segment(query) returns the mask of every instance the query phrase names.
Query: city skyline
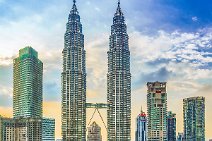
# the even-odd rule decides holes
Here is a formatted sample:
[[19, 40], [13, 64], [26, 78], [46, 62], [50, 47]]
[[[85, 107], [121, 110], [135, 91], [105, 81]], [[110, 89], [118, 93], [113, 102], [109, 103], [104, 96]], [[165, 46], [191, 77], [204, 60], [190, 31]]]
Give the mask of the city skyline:
[[[149, 81], [168, 81], [168, 108], [177, 114], [178, 123], [178, 131], [182, 132], [182, 107], [180, 110], [178, 105], [182, 105], [182, 99], [187, 97], [198, 96], [206, 96], [206, 137], [211, 138], [210, 132], [211, 130], [207, 123], [210, 124], [211, 112], [207, 113], [207, 107], [211, 107], [210, 103], [211, 99], [210, 92], [211, 94], [211, 55], [211, 29], [204, 17], [195, 12], [186, 18], [186, 20], [190, 19], [191, 29], [185, 30], [185, 25], [181, 28], [174, 26], [174, 30], [169, 25], [174, 21], [170, 21], [165, 29], [159, 21], [158, 28], [153, 35], [146, 33], [147, 27], [154, 29], [155, 27], [151, 23], [151, 16], [147, 18], [141, 14], [147, 12], [149, 8], [139, 7], [135, 6], [139, 4], [147, 4], [139, 1], [129, 2], [122, 0], [122, 8], [126, 17], [129, 30], [130, 42], [130, 47], [132, 51], [132, 102], [132, 137], [134, 134], [134, 120], [139, 110], [140, 104], [146, 102], [146, 94], [145, 83]], [[10, 116], [11, 112], [7, 114], [7, 111], [11, 111], [11, 91], [12, 87], [11, 74], [11, 61], [17, 53], [19, 49], [29, 44], [35, 48], [41, 55], [41, 59], [44, 63], [44, 115], [56, 116], [48, 112], [53, 111], [49, 108], [54, 105], [59, 107], [60, 103], [60, 77], [58, 73], [60, 71], [61, 49], [63, 45], [62, 39], [63, 35], [65, 22], [72, 5], [71, 2], [63, 1], [67, 4], [57, 4], [67, 10], [56, 11], [60, 14], [54, 16], [62, 20], [62, 23], [45, 13], [42, 14], [34, 9], [22, 17], [13, 18], [3, 13], [3, 17], [0, 29], [2, 31], [0, 35], [0, 42], [2, 45], [0, 52], [1, 61], [0, 68], [1, 90], [0, 94], [1, 98], [1, 105], [0, 112], [6, 115]], [[87, 1], [84, 3], [80, 0], [78, 4], [83, 21], [83, 25], [85, 33], [85, 46], [87, 51], [88, 75], [88, 102], [96, 102], [100, 101], [105, 102], [106, 90], [106, 60], [107, 56], [106, 52], [108, 48], [108, 39], [111, 22], [116, 5], [116, 1], [99, 2], [93, 1]], [[53, 6], [45, 10], [47, 3], [43, 2], [40, 10], [48, 11], [46, 12], [54, 11], [54, 4], [58, 2], [53, 1]], [[27, 5], [20, 6], [17, 2], [13, 4], [19, 6], [12, 10], [20, 12], [20, 15], [23, 15], [21, 8]], [[16, 35], [16, 31], [23, 30], [23, 32], [19, 32], [20, 36], [11, 37], [11, 33], [6, 31], [10, 29], [16, 29], [11, 32]], [[138, 18], [145, 23], [150, 20], [148, 25], [139, 28], [143, 23], [138, 21]], [[46, 25], [46, 20], [42, 16], [47, 17], [52, 23]], [[154, 7], [160, 9], [161, 0], [154, 5], [158, 5]], [[109, 13], [104, 7], [107, 3], [110, 8]], [[85, 12], [89, 10], [95, 13], [88, 13], [95, 16], [90, 16]], [[5, 1], [1, 1], [0, 6], [7, 4]], [[174, 7], [169, 2], [166, 6]], [[212, 17], [208, 16], [209, 24]], [[9, 41], [8, 37], [16, 40]], [[149, 6], [154, 6], [150, 1]], [[97, 22], [92, 22], [95, 17]], [[141, 16], [135, 13], [140, 12]], [[92, 9], [94, 5], [98, 7]], [[207, 12], [207, 6], [201, 5], [206, 8]], [[31, 13], [34, 17], [30, 18]], [[100, 27], [98, 22], [102, 23]], [[111, 14], [103, 14], [106, 12]], [[63, 15], [61, 19], [59, 15]], [[160, 16], [156, 18], [164, 18]], [[47, 29], [43, 28], [47, 25]], [[36, 15], [37, 11], [40, 14]], [[154, 49], [158, 52], [153, 52]], [[182, 22], [180, 25], [187, 21]]]

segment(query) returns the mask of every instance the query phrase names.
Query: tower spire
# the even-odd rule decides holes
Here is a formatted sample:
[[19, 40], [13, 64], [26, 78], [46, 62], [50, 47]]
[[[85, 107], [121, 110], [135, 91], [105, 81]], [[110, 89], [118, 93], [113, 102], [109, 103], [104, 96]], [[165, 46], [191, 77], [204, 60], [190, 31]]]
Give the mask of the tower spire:
[[71, 12], [73, 14], [78, 14], [78, 11], [76, 5], [76, 0], [73, 0], [73, 6]]
[[143, 113], [143, 109], [141, 105], [141, 113]]
[[115, 15], [123, 15], [123, 13], [120, 6], [120, 0], [118, 0], [118, 5]]

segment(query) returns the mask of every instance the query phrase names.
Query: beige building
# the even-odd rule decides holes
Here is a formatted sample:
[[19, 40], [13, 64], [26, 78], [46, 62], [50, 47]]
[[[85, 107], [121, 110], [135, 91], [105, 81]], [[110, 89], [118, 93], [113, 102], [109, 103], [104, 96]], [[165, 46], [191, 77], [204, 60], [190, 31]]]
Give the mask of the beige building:
[[88, 130], [87, 141], [102, 141], [101, 131], [101, 127], [95, 122], [93, 122], [89, 128], [88, 126]]
[[0, 141], [41, 141], [42, 139], [42, 119], [38, 118], [21, 118], [17, 119], [0, 117]]

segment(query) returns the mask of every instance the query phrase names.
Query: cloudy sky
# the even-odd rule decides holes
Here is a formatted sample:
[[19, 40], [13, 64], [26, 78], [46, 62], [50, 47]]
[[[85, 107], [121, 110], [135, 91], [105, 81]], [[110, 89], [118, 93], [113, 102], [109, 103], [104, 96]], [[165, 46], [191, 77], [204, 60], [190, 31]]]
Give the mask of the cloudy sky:
[[[134, 139], [135, 119], [139, 113], [141, 105], [146, 112], [146, 82], [151, 81], [167, 81], [168, 105], [168, 109], [177, 114], [177, 128], [178, 132], [183, 132], [183, 122], [182, 118], [183, 114], [182, 107], [183, 98], [194, 96], [202, 96], [206, 97], [206, 139], [212, 138], [212, 112], [210, 108], [212, 107], [212, 6], [210, 0], [121, 0], [121, 6], [124, 13], [128, 27], [128, 32], [130, 39], [132, 86], [132, 139]], [[26, 46], [31, 46], [39, 52], [39, 58], [44, 62], [44, 117], [56, 117], [56, 137], [60, 139], [60, 110], [61, 92], [60, 94], [61, 81], [62, 59], [63, 39], [65, 31], [65, 26], [72, 4], [72, 0], [0, 0], [0, 114], [8, 117], [12, 117], [12, 97], [13, 93], [12, 82], [13, 74], [12, 66], [13, 60], [18, 54], [18, 50]], [[109, 42], [110, 28], [117, 5], [117, 0], [77, 0], [77, 5], [83, 26], [83, 32], [85, 36], [85, 42], [87, 70], [87, 102], [106, 102], [106, 85], [107, 63], [107, 51], [109, 47]], [[93, 120], [102, 126], [102, 133], [106, 132], [98, 115], [95, 115]], [[87, 115], [89, 120], [93, 110], [89, 110]], [[102, 110], [101, 111], [106, 122], [106, 111]], [[105, 133], [103, 136], [105, 141]]]

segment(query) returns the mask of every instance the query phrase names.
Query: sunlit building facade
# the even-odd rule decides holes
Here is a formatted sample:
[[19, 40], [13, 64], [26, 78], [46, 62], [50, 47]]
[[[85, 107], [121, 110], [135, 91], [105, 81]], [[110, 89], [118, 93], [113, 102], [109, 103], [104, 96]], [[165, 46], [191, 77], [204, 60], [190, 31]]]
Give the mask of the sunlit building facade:
[[88, 126], [88, 130], [87, 141], [102, 141], [101, 128], [96, 122], [93, 122], [90, 126], [89, 128]]
[[85, 59], [84, 40], [84, 36], [82, 32], [82, 25], [80, 21], [80, 17], [76, 5], [76, 1], [74, 0], [74, 3], [69, 15], [68, 21], [66, 25], [66, 32], [64, 38], [65, 42], [64, 43], [64, 48], [62, 52], [63, 56], [63, 62], [62, 83], [62, 136], [63, 140], [70, 141], [86, 141], [86, 68]]
[[13, 114], [14, 118], [27, 117], [42, 117], [42, 92], [43, 72], [43, 64], [38, 58], [38, 53], [31, 47], [25, 47], [19, 51], [19, 57], [18, 57], [14, 59], [13, 73]]
[[148, 82], [147, 85], [147, 106], [148, 124], [147, 123], [148, 130], [148, 141], [167, 141], [167, 99], [166, 86], [166, 82]]
[[108, 141], [131, 141], [131, 84], [130, 61], [130, 54], [128, 42], [129, 38], [127, 32], [127, 27], [125, 23], [125, 18], [120, 6], [120, 1], [118, 7], [114, 16], [113, 20], [113, 24], [111, 27], [111, 31], [109, 48], [108, 55], [108, 63], [107, 86], [107, 98], [108, 108], [107, 113], [108, 135]]
[[183, 100], [183, 104], [184, 122], [184, 137], [186, 141], [205, 141], [205, 98], [203, 97], [190, 97], [192, 98], [187, 98]]

